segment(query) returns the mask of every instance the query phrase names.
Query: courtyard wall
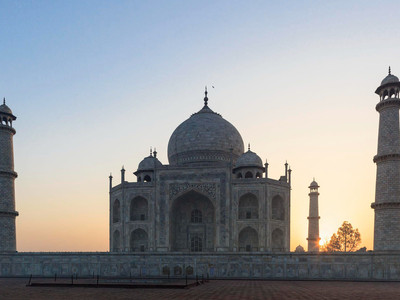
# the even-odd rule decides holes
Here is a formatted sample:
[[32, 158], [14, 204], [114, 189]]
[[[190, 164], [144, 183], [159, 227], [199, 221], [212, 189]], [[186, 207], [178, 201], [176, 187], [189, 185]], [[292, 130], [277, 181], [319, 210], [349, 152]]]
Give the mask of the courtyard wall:
[[363, 253], [343, 253], [331, 254], [321, 253], [317, 254], [299, 253], [200, 253], [119, 253], [97, 252], [53, 252], [49, 253], [37, 252], [21, 252], [10, 254], [0, 254], [0, 277], [32, 276], [70, 276], [74, 274], [81, 276], [90, 276], [95, 275], [116, 277], [143, 276], [167, 276], [169, 270], [170, 276], [183, 276], [208, 275], [212, 278], [242, 278], [292, 280], [374, 280], [395, 281], [400, 280], [400, 252], [388, 253], [369, 252]]

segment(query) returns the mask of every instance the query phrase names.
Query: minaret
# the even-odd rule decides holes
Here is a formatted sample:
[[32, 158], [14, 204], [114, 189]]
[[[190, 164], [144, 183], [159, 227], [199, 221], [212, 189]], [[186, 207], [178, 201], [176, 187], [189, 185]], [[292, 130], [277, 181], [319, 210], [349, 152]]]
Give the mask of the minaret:
[[12, 113], [11, 109], [5, 104], [5, 99], [3, 99], [3, 103], [0, 107], [0, 252], [16, 252], [16, 240], [15, 219], [18, 214], [15, 210], [15, 193], [14, 182], [17, 174], [14, 170], [13, 145], [13, 136], [16, 132], [12, 125], [13, 121], [17, 119]]
[[400, 141], [399, 118], [400, 99], [399, 98], [400, 84], [399, 79], [392, 74], [389, 66], [389, 73], [383, 80], [375, 92], [380, 98], [380, 102], [376, 105], [376, 109], [379, 113], [379, 122], [378, 145], [377, 155], [373, 159], [377, 166], [375, 201], [371, 206], [375, 211], [374, 246], [374, 251], [400, 250]]
[[122, 166], [121, 173], [121, 183], [122, 185], [125, 181], [125, 171], [124, 166]]
[[310, 197], [309, 214], [308, 221], [309, 219], [308, 236], [308, 252], [319, 252], [319, 243], [320, 239], [319, 234], [319, 218], [320, 220], [318, 209], [318, 198], [319, 194], [318, 190], [319, 186], [317, 182], [314, 179], [309, 186], [310, 191], [309, 196]]

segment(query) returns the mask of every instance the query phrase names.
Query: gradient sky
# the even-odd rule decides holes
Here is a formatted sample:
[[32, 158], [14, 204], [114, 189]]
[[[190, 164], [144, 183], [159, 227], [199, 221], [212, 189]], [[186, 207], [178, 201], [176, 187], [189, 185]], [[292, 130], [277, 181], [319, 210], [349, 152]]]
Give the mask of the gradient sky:
[[291, 250], [300, 244], [306, 247], [309, 184], [314, 176], [320, 185], [320, 236], [327, 240], [346, 219], [361, 231], [362, 245], [373, 249], [373, 210], [369, 207], [374, 198], [376, 168], [371, 158], [376, 154], [378, 117], [375, 106], [379, 99], [374, 93], [391, 64], [393, 74], [400, 75], [399, 51], [400, 47], [400, 1], [49, 1], [16, 1], [0, 0], [0, 96], [4, 96], [18, 119], [14, 124], [17, 131], [14, 141], [16, 170], [20, 176], [16, 179], [17, 227], [17, 250], [22, 251], [108, 251], [108, 175], [112, 171], [115, 183], [120, 181], [119, 170], [123, 164], [127, 170], [127, 180], [132, 181], [138, 164], [149, 152], [150, 146], [156, 147], [161, 161], [167, 163], [167, 145], [169, 137], [178, 125], [202, 107], [204, 85], [215, 85], [209, 94], [209, 106], [233, 124], [240, 132], [244, 140], [263, 160], [268, 159], [270, 177], [278, 179], [283, 173], [285, 160], [292, 166]]

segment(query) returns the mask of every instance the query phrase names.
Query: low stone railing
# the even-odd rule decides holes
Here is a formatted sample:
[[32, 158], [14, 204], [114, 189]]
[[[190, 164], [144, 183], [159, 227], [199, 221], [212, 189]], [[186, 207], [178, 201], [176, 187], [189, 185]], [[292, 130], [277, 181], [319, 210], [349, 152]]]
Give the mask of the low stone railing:
[[0, 277], [27, 276], [70, 276], [75, 273], [81, 276], [92, 276], [93, 274], [103, 276], [163, 276], [163, 270], [169, 268], [173, 276], [186, 276], [187, 269], [193, 274], [208, 276], [211, 278], [232, 278], [294, 280], [373, 280], [396, 281], [400, 280], [400, 252], [386, 253], [373, 252], [357, 253], [336, 253], [332, 254], [322, 253], [317, 254], [297, 253], [224, 252], [208, 253], [162, 253], [158, 252], [146, 253], [66, 252], [35, 253], [24, 252], [11, 254], [0, 254]]

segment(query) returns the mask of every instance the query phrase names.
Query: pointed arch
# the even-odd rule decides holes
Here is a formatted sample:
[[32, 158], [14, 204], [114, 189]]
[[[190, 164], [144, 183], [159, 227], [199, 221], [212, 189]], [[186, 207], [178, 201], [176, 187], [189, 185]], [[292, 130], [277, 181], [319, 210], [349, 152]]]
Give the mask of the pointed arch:
[[249, 171], [248, 170], [245, 174], [245, 178], [253, 178], [253, 173]]
[[175, 205], [177, 199], [179, 199], [188, 195], [199, 195], [200, 197], [204, 197], [211, 201], [212, 204], [215, 208], [216, 206], [215, 200], [212, 197], [212, 192], [207, 191], [207, 189], [203, 189], [199, 188], [193, 186], [185, 190], [179, 192], [174, 196], [174, 200], [170, 202], [171, 208], [174, 204]]
[[284, 220], [285, 218], [285, 211], [283, 198], [281, 196], [277, 195], [278, 196], [273, 197], [272, 202], [272, 219], [275, 220]]
[[395, 89], [393, 88], [391, 88], [389, 92], [389, 98], [392, 98], [393, 95], [395, 95]]
[[242, 251], [248, 251], [246, 252], [254, 251], [258, 251], [259, 247], [259, 243], [258, 232], [253, 228], [249, 226], [240, 231], [238, 239], [239, 245], [239, 250]]
[[386, 97], [387, 96], [389, 95], [388, 90], [384, 90], [383, 95], [383, 101]]
[[148, 235], [146, 231], [143, 229], [139, 228], [135, 230], [134, 229], [131, 233], [130, 242], [130, 247], [131, 251], [136, 252], [143, 252], [147, 251], [148, 247]]
[[203, 251], [214, 251], [214, 243], [216, 226], [215, 225], [215, 209], [211, 200], [203, 194], [194, 190], [191, 190], [180, 195], [171, 203], [170, 214], [170, 243], [172, 251], [194, 251], [198, 252]]
[[258, 209], [259, 211], [259, 206], [258, 199], [255, 195], [251, 193], [246, 193], [248, 194], [242, 195], [239, 199], [238, 207], [239, 215], [239, 219], [257, 219], [259, 218]]
[[174, 269], [174, 275], [177, 276], [178, 275], [182, 275], [182, 268], [179, 266], [175, 266]]
[[131, 200], [130, 209], [130, 220], [133, 221], [146, 221], [148, 218], [148, 200], [141, 196], [137, 196]]
[[115, 223], [121, 222], [120, 221], [120, 203], [118, 199], [116, 199], [113, 204], [112, 218], [112, 222]]
[[271, 235], [271, 239], [272, 245], [271, 244], [272, 251], [284, 251], [284, 244], [283, 231], [280, 229], [278, 228], [274, 230]]

